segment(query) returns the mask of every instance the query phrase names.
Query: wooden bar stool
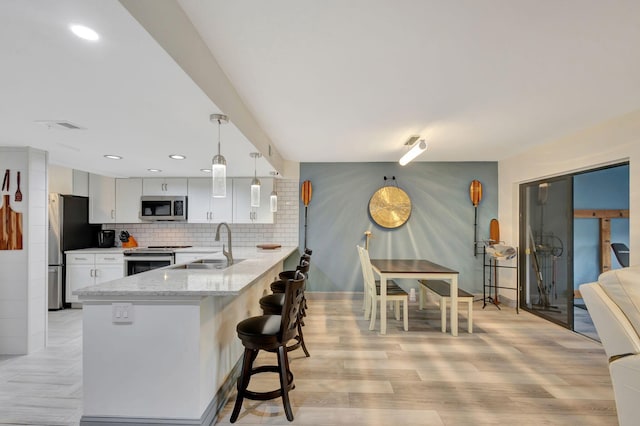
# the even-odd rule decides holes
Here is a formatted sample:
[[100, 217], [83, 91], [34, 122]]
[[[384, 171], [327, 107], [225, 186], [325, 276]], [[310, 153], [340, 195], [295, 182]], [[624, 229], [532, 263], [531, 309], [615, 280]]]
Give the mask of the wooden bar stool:
[[297, 266], [295, 270], [283, 271], [279, 273], [280, 280], [274, 281], [270, 286], [272, 292], [277, 293], [284, 293], [284, 284], [288, 279], [292, 279], [298, 271], [304, 274], [305, 278], [307, 277], [309, 269], [310, 263], [305, 260], [301, 260], [299, 265]]
[[[230, 420], [231, 424], [236, 421], [240, 412], [244, 398], [255, 400], [267, 400], [282, 397], [285, 413], [288, 420], [292, 421], [294, 417], [290, 403], [288, 392], [294, 388], [293, 375], [290, 370], [286, 347], [287, 342], [295, 337], [302, 299], [305, 277], [299, 273], [294, 280], [290, 280], [285, 287], [284, 304], [280, 315], [266, 315], [248, 318], [237, 324], [237, 334], [245, 348], [242, 365], [242, 371], [237, 383], [238, 393]], [[252, 375], [264, 372], [278, 372], [280, 381], [280, 389], [265, 392], [256, 392], [247, 389]], [[267, 365], [253, 368], [253, 364], [260, 350], [277, 353], [278, 365]]]
[[[285, 297], [286, 293], [275, 293], [261, 297], [259, 302], [264, 315], [280, 315], [283, 309], [285, 302]], [[301, 347], [304, 352], [306, 357], [311, 357], [304, 341], [304, 337], [302, 329], [303, 322], [302, 318], [305, 310], [304, 307], [305, 300], [304, 293], [299, 315], [297, 326], [297, 334], [293, 339], [297, 342], [286, 347], [288, 352], [295, 350]], [[273, 282], [272, 286], [282, 287], [286, 288], [290, 280], [284, 279]], [[300, 273], [300, 271], [292, 271], [296, 273]], [[304, 285], [303, 287], [303, 294], [304, 292]]]

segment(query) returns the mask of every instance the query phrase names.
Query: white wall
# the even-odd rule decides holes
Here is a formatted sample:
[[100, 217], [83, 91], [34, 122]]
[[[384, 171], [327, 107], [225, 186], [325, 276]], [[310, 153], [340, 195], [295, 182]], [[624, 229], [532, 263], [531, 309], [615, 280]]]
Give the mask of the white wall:
[[[23, 250], [0, 250], [0, 354], [26, 354], [43, 348], [46, 342], [47, 320], [47, 239], [47, 156], [46, 152], [29, 148], [19, 148], [1, 147], [0, 152], [0, 167], [3, 171], [7, 168], [11, 170], [10, 205], [12, 209], [23, 214]], [[15, 202], [16, 180], [17, 171], [21, 172], [21, 190], [23, 197], [21, 202]]]
[[[630, 185], [629, 203], [630, 209], [630, 264], [637, 264], [639, 257], [636, 252], [640, 249], [640, 166], [640, 110], [634, 112], [586, 129], [577, 133], [523, 152], [516, 156], [500, 161], [498, 165], [499, 181], [499, 218], [501, 225], [501, 236], [508, 245], [518, 245], [519, 237], [519, 184], [540, 179], [627, 161], [630, 163], [629, 175]], [[505, 278], [515, 282], [515, 274], [503, 274], [511, 276]], [[505, 289], [506, 296], [515, 299], [515, 291], [510, 296]]]

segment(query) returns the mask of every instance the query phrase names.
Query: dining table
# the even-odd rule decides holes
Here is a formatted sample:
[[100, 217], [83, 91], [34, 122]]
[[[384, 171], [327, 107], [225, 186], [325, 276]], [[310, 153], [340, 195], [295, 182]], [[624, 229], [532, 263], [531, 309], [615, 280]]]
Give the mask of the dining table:
[[454, 270], [424, 259], [371, 259], [371, 265], [374, 271], [380, 277], [380, 303], [381, 307], [380, 312], [380, 330], [381, 334], [386, 334], [386, 298], [387, 280], [395, 278], [400, 279], [415, 279], [422, 280], [435, 279], [447, 281], [450, 285], [451, 303], [451, 308], [450, 312], [451, 318], [451, 333], [453, 337], [458, 335], [458, 272]]

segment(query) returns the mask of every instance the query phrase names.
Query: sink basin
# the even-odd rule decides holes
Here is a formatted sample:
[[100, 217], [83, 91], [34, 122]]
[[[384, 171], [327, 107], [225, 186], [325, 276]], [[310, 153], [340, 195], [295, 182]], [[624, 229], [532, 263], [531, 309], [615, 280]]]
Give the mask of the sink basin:
[[[228, 268], [226, 259], [200, 259], [193, 262], [186, 264], [176, 266], [170, 269], [214, 269], [220, 270]], [[234, 259], [234, 265], [241, 262], [246, 259]]]

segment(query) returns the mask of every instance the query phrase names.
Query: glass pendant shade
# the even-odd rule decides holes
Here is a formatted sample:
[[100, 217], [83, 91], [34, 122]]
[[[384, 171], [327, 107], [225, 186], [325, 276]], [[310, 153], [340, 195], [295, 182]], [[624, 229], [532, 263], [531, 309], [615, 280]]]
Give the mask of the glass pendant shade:
[[210, 114], [210, 121], [218, 124], [218, 132], [217, 155], [214, 156], [212, 160], [212, 166], [211, 170], [212, 176], [212, 197], [219, 198], [226, 198], [226, 161], [225, 157], [221, 155], [221, 151], [220, 128], [222, 123], [228, 123], [228, 116], [221, 114]]
[[270, 197], [270, 210], [273, 214], [273, 212], [277, 212], [277, 202], [278, 202], [277, 198], [277, 194], [275, 190], [271, 192]]
[[216, 198], [226, 198], [226, 162], [225, 158], [221, 155], [214, 155], [212, 162], [212, 196]]
[[259, 180], [256, 178], [254, 178], [251, 183], [251, 207], [259, 207], [260, 205], [260, 188], [261, 184]]

